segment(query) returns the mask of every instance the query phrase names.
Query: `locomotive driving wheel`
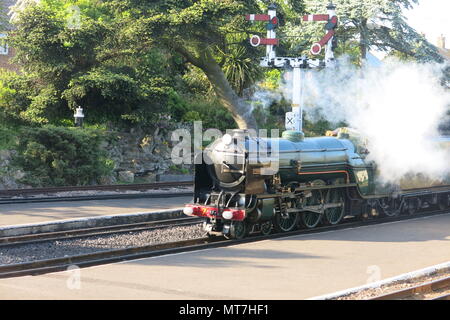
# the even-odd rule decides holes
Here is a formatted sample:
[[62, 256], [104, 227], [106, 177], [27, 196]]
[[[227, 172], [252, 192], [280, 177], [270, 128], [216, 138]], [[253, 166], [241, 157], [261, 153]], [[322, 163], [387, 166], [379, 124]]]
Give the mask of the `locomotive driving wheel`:
[[[322, 214], [319, 212], [311, 211], [301, 212], [301, 221], [303, 226], [310, 229], [316, 227], [320, 222], [322, 218]], [[323, 195], [321, 190], [311, 190], [310, 194], [306, 195], [305, 206], [320, 206], [323, 202]], [[321, 180], [314, 180], [311, 185], [314, 186], [320, 186], [325, 185], [325, 182]]]
[[442, 194], [444, 195], [439, 195], [438, 200], [438, 209], [442, 211], [450, 207], [450, 196], [446, 194]]
[[[309, 212], [304, 212], [301, 214], [302, 218], [301, 220], [303, 225], [307, 228], [314, 228], [318, 225], [321, 220], [322, 216], [320, 213], [316, 212], [308, 211]], [[316, 191], [311, 191], [311, 196], [306, 199], [305, 204], [307, 206], [317, 205], [321, 204], [322, 200], [322, 195], [321, 191], [315, 190]]]
[[400, 199], [393, 199], [383, 198], [381, 199], [380, 200], [380, 204], [381, 210], [384, 216], [390, 217], [394, 217], [400, 214], [400, 207], [401, 203]]
[[296, 208], [296, 201], [292, 200], [285, 202], [281, 200], [277, 208], [277, 212], [275, 215], [273, 223], [274, 229], [278, 232], [288, 232], [293, 230], [297, 226], [298, 222], [298, 212], [288, 212], [288, 209]]
[[417, 211], [421, 208], [422, 204], [421, 199], [419, 198], [411, 198], [406, 201], [406, 213], [410, 215], [417, 213]]
[[344, 198], [341, 190], [334, 189], [330, 189], [327, 193], [325, 199], [325, 203], [328, 204], [340, 205], [339, 207], [335, 207], [329, 208], [324, 210], [325, 216], [325, 220], [327, 224], [331, 225], [335, 225], [341, 222], [344, 216], [345, 211]]

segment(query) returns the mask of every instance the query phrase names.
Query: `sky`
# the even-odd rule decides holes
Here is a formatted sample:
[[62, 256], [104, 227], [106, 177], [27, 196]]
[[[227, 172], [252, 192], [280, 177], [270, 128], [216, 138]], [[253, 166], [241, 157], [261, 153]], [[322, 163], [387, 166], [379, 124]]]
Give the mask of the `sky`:
[[409, 10], [404, 10], [404, 14], [407, 19], [410, 26], [420, 33], [424, 33], [428, 41], [436, 45], [438, 36], [442, 34], [446, 37], [446, 48], [450, 49], [450, 0], [419, 0], [419, 4], [414, 6], [414, 8]]

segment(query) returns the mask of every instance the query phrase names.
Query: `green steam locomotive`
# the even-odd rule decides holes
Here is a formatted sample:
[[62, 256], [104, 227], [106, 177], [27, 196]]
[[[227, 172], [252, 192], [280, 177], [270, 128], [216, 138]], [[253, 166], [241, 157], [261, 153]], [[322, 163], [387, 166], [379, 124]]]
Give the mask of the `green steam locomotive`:
[[[352, 130], [342, 128], [333, 132], [328, 132], [326, 137], [305, 138], [302, 132], [294, 131], [284, 131], [281, 138], [264, 139], [252, 136], [245, 130], [235, 130], [215, 141], [203, 151], [201, 164], [196, 164], [194, 195], [193, 203], [186, 204], [184, 211], [186, 215], [206, 218], [203, 226], [208, 236], [223, 235], [229, 238], [241, 239], [251, 232], [260, 232], [265, 235], [274, 232], [289, 232], [299, 227], [314, 228], [321, 224], [336, 225], [348, 216], [356, 216], [365, 219], [378, 216], [395, 216], [401, 214], [412, 214], [424, 208], [435, 207], [443, 210], [450, 207], [450, 180], [447, 176], [438, 182], [417, 174], [406, 177], [395, 186], [378, 183], [377, 165], [366, 159], [368, 152], [365, 142]], [[436, 143], [446, 150], [450, 151], [450, 137], [441, 137]]]

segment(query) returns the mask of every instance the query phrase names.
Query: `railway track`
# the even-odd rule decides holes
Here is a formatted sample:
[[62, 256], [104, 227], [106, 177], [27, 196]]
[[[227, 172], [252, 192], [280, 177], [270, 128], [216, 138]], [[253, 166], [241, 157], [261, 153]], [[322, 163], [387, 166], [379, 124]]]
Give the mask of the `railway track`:
[[183, 217], [181, 218], [177, 218], [145, 222], [109, 226], [105, 226], [70, 230], [44, 233], [30, 234], [18, 236], [4, 237], [0, 237], [0, 248], [9, 247], [16, 245], [25, 245], [48, 241], [64, 240], [113, 234], [121, 234], [131, 232], [147, 231], [149, 230], [165, 228], [173, 226], [184, 226], [198, 224], [204, 221], [200, 218], [194, 217]]
[[448, 210], [444, 211], [437, 211], [427, 212], [410, 216], [389, 217], [362, 221], [353, 219], [338, 225], [320, 227], [312, 229], [304, 229], [283, 233], [270, 234], [265, 236], [261, 235], [252, 235], [241, 240], [227, 240], [221, 237], [203, 238], [164, 243], [121, 249], [108, 250], [74, 256], [6, 265], [0, 265], [0, 278], [4, 278], [21, 276], [42, 274], [59, 271], [67, 270], [68, 267], [75, 265], [80, 268], [117, 262], [170, 254], [223, 247], [264, 240], [275, 239], [307, 234], [326, 232], [336, 230], [347, 229], [371, 225], [410, 219], [448, 213]]
[[450, 300], [450, 277], [446, 277], [441, 279], [440, 279], [423, 283], [412, 287], [399, 290], [385, 294], [369, 299], [370, 300], [414, 300], [418, 299], [423, 300]]
[[[177, 182], [161, 182], [142, 184], [118, 185], [79, 186], [42, 188], [0, 190], [0, 204], [6, 204], [29, 203], [38, 202], [71, 201], [94, 200], [123, 199], [169, 197], [188, 196], [192, 195], [192, 192], [181, 192], [171, 193], [163, 192], [159, 193], [155, 192], [149, 193], [145, 193], [145, 191], [154, 190], [162, 190], [170, 188], [189, 187], [193, 185], [193, 181], [181, 181]], [[90, 191], [115, 192], [118, 194], [77, 195], [71, 196], [55, 196], [56, 194], [66, 192], [88, 192]], [[140, 193], [127, 194], [126, 191], [140, 191]]]

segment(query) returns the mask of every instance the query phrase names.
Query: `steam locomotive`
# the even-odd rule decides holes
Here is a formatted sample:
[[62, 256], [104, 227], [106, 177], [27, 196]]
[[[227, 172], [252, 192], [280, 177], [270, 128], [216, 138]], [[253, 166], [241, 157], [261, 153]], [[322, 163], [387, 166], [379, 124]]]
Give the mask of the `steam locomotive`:
[[[228, 238], [241, 239], [253, 231], [268, 234], [272, 232], [288, 232], [298, 227], [313, 228], [321, 224], [335, 225], [341, 222], [346, 216], [357, 216], [363, 219], [379, 216], [395, 216], [401, 214], [413, 214], [422, 208], [435, 207], [443, 210], [450, 207], [450, 179], [446, 178], [442, 181], [427, 180], [425, 176], [415, 175], [403, 179], [397, 186], [378, 183], [377, 164], [365, 159], [368, 152], [366, 144], [349, 129], [342, 128], [334, 132], [328, 132], [326, 137], [305, 138], [301, 131], [284, 131], [281, 138], [263, 138], [252, 136], [247, 130], [235, 130], [216, 140], [203, 151], [203, 161], [196, 161], [195, 176], [194, 200], [184, 207], [184, 215], [206, 217], [203, 227], [209, 236], [223, 235]], [[450, 151], [450, 137], [441, 137], [437, 142], [443, 148]]]

